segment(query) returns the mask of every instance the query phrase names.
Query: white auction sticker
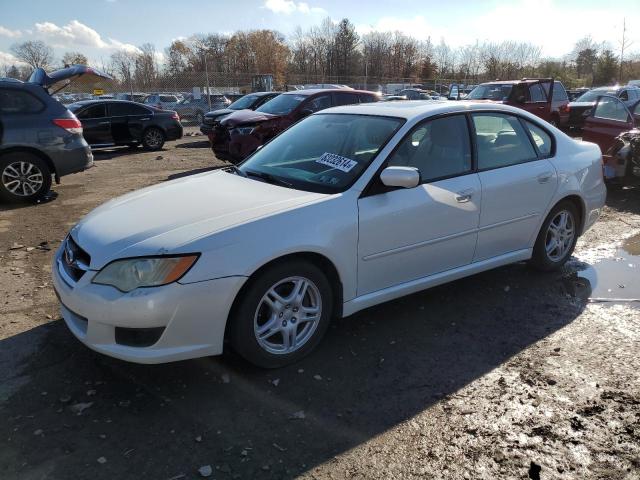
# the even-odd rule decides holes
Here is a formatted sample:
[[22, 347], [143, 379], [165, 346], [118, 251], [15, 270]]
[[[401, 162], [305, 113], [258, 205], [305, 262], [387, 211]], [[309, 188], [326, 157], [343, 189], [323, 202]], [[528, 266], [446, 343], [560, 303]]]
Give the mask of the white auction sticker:
[[351, 159], [334, 154], [330, 153], [324, 153], [316, 162], [324, 165], [332, 167], [347, 173], [351, 171], [357, 164], [357, 162]]

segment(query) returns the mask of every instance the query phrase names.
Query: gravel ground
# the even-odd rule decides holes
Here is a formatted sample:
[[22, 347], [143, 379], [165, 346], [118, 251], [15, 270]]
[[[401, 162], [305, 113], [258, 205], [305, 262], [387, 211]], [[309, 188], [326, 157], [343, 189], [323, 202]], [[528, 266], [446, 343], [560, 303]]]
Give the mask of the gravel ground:
[[[187, 137], [157, 153], [114, 149], [96, 154], [96, 168], [63, 179], [50, 200], [39, 205], [0, 207], [0, 400], [0, 479], [130, 479], [264, 478], [583, 479], [640, 479], [640, 311], [630, 302], [589, 302], [592, 286], [579, 271], [593, 264], [596, 272], [609, 256], [623, 268], [634, 268], [633, 257], [620, 256], [620, 244], [640, 232], [640, 188], [612, 189], [601, 221], [580, 240], [574, 259], [561, 273], [539, 274], [518, 263], [384, 304], [334, 323], [317, 352], [298, 364], [275, 371], [257, 370], [229, 352], [222, 356], [155, 366], [132, 365], [95, 354], [76, 341], [61, 322], [49, 277], [52, 252], [79, 217], [106, 200], [132, 190], [219, 165], [201, 137]], [[636, 285], [616, 285], [615, 272], [601, 281], [611, 282], [611, 293], [632, 292]]]

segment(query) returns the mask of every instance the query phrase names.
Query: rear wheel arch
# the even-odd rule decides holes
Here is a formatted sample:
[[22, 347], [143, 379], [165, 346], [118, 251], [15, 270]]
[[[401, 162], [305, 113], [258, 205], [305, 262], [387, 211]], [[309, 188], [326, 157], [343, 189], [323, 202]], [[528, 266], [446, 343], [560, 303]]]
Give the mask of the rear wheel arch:
[[579, 223], [577, 231], [578, 231], [578, 236], [582, 234], [582, 229], [585, 224], [586, 206], [584, 200], [580, 196], [575, 194], [571, 194], [564, 197], [558, 200], [553, 206], [550, 210], [551, 211], [555, 206], [564, 201], [570, 201], [576, 208], [578, 212], [578, 217]]
[[225, 328], [225, 337], [227, 336], [229, 323], [228, 319], [232, 318], [242, 299], [245, 293], [250, 287], [255, 279], [262, 273], [272, 267], [295, 260], [302, 260], [310, 263], [319, 268], [326, 276], [332, 289], [334, 302], [333, 309], [334, 317], [340, 318], [342, 315], [343, 293], [343, 285], [337, 269], [332, 261], [325, 256], [316, 252], [297, 252], [278, 257], [262, 265], [253, 272], [237, 293], [230, 310]]
[[11, 147], [4, 149], [0, 151], [0, 158], [7, 154], [14, 153], [18, 153], [22, 152], [35, 155], [45, 162], [50, 171], [51, 174], [55, 175], [56, 179], [56, 183], [59, 183], [59, 178], [54, 164], [48, 155], [37, 149], [29, 147], [23, 146], [19, 146], [17, 147]]

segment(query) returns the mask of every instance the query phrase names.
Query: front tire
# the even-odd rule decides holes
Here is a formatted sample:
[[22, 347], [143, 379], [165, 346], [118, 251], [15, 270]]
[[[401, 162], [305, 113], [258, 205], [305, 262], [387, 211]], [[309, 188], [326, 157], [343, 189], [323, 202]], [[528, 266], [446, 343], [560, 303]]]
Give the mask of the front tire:
[[203, 112], [197, 112], [195, 118], [196, 122], [198, 125], [202, 125], [204, 122], [204, 116]]
[[0, 198], [11, 203], [28, 202], [37, 201], [47, 194], [50, 190], [52, 180], [51, 177], [51, 172], [47, 164], [40, 158], [32, 153], [24, 152], [14, 152], [0, 156]]
[[319, 343], [324, 335], [332, 317], [333, 303], [333, 291], [324, 273], [313, 264], [302, 260], [295, 260], [270, 267], [251, 280], [238, 299], [230, 320], [229, 337], [232, 347], [246, 360], [262, 368], [277, 368], [296, 362], [311, 352]]
[[561, 201], [551, 211], [545, 220], [539, 233], [534, 246], [533, 253], [530, 263], [534, 268], [544, 271], [552, 271], [560, 269], [570, 257], [575, 247], [578, 238], [579, 218], [576, 206], [571, 201]]
[[145, 149], [151, 151], [156, 151], [162, 149], [165, 141], [164, 133], [159, 128], [155, 127], [149, 127], [143, 134], [142, 142]]

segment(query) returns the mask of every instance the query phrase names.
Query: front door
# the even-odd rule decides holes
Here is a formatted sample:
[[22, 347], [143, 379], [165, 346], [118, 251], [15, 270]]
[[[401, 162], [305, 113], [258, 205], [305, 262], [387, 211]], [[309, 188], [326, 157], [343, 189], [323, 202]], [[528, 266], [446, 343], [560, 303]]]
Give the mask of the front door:
[[553, 154], [551, 137], [542, 127], [513, 115], [486, 112], [471, 114], [476, 138], [478, 169], [482, 190], [481, 212], [479, 225], [478, 240], [474, 261], [480, 261], [531, 247], [531, 240], [537, 235], [537, 229], [557, 188], [557, 172], [548, 158]]
[[81, 121], [83, 128], [83, 135], [86, 141], [92, 146], [105, 145], [113, 145], [113, 140], [111, 130], [111, 123], [106, 111], [106, 107], [104, 103], [99, 103], [90, 105], [86, 108], [77, 113], [77, 118]]
[[623, 132], [632, 129], [634, 124], [631, 114], [627, 108], [620, 99], [612, 96], [601, 96], [598, 99], [589, 117], [586, 118], [583, 129], [583, 140], [598, 144], [604, 155], [613, 145], [615, 138]]
[[473, 173], [469, 133], [464, 114], [458, 114], [420, 123], [410, 131], [387, 160], [385, 166], [410, 166], [420, 170], [422, 182], [415, 188], [390, 190], [378, 183], [359, 200], [358, 296], [469, 264], [473, 260], [479, 222], [481, 193], [478, 175]]

